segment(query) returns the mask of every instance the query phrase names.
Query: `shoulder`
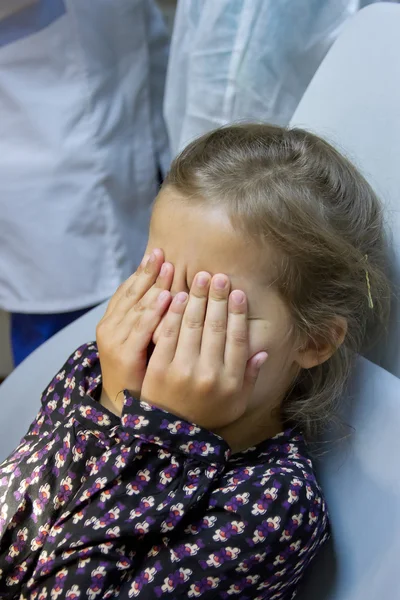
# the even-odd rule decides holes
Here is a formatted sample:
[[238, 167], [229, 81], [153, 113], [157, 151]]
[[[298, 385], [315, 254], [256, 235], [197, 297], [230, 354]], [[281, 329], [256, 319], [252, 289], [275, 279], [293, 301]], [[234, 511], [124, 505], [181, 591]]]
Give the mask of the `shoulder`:
[[260, 596], [268, 591], [293, 589], [302, 576], [305, 569], [328, 537], [328, 519], [326, 505], [303, 440], [295, 436], [284, 435], [230, 459], [223, 474], [216, 483], [208, 499], [208, 505], [199, 518], [186, 527], [185, 534], [204, 549], [205, 558], [200, 561], [201, 569], [229, 569], [230, 593], [253, 584]]
[[285, 434], [246, 452], [232, 458], [224, 474], [219, 481], [219, 487], [213, 491], [209, 508], [223, 510], [239, 517], [247, 533], [247, 542], [251, 546], [267, 543], [273, 538], [284, 545], [292, 539], [302, 539], [302, 544], [318, 538], [321, 542], [328, 530], [328, 518], [327, 507], [304, 442], [301, 436], [290, 436]]
[[53, 408], [63, 400], [65, 406], [70, 403], [71, 399], [75, 399], [80, 398], [88, 394], [98, 386], [101, 378], [101, 373], [99, 360], [99, 356], [96, 343], [92, 342], [81, 346], [74, 351], [68, 358], [53, 378], [43, 393], [42, 398], [42, 403], [46, 408], [46, 412], [51, 412]]
[[297, 495], [300, 499], [300, 489], [311, 494], [311, 490], [320, 494], [320, 489], [306, 444], [302, 436], [298, 435], [291, 435], [291, 432], [287, 432], [246, 451], [232, 457], [228, 463], [227, 468], [221, 480], [222, 486], [226, 489], [220, 491], [227, 493], [245, 487], [257, 494], [268, 484], [272, 484], [276, 480], [277, 490], [286, 490], [297, 489], [299, 494], [291, 494], [293, 504]]

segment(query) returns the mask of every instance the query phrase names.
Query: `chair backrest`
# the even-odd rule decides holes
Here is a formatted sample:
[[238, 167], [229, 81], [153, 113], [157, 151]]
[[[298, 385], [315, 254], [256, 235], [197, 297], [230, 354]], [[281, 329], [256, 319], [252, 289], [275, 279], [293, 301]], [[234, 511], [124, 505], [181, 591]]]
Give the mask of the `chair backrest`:
[[322, 136], [335, 145], [355, 163], [382, 199], [386, 208], [389, 229], [392, 235], [392, 279], [395, 291], [388, 337], [367, 357], [393, 374], [400, 377], [400, 303], [398, 296], [400, 285], [400, 112], [400, 5], [390, 3], [378, 3], [364, 9], [351, 19], [327, 55], [306, 91], [290, 123], [308, 129]]
[[399, 469], [400, 445], [400, 380], [364, 358], [360, 357], [351, 381], [349, 392], [343, 403], [342, 414], [343, 426], [332, 431], [320, 446], [319, 477], [328, 504], [332, 529], [332, 538], [307, 575], [304, 592], [298, 600], [357, 600], [400, 599], [400, 586], [398, 582], [398, 560], [400, 556], [400, 486]]
[[[392, 279], [396, 290], [388, 336], [369, 356], [372, 362], [360, 357], [342, 408], [343, 421], [351, 426], [348, 438], [326, 446], [327, 453], [320, 460], [320, 479], [329, 505], [332, 527], [332, 541], [319, 556], [317, 563], [309, 572], [302, 598], [306, 600], [375, 600], [379, 598], [400, 598], [397, 563], [400, 555], [400, 482], [397, 475], [400, 450], [400, 306], [397, 296], [397, 288], [400, 280], [400, 170], [398, 165], [400, 156], [400, 35], [400, 5], [380, 3], [360, 11], [346, 26], [316, 73], [291, 121], [291, 126], [301, 126], [324, 137], [348, 156], [360, 169], [383, 200], [386, 207], [392, 239]], [[331, 432], [330, 439], [335, 438], [335, 432]]]
[[44, 390], [72, 352], [81, 344], [95, 339], [97, 323], [104, 314], [107, 301], [92, 310], [59, 332], [36, 350], [14, 370], [0, 386], [0, 463], [14, 449], [25, 434], [39, 409], [41, 396]]

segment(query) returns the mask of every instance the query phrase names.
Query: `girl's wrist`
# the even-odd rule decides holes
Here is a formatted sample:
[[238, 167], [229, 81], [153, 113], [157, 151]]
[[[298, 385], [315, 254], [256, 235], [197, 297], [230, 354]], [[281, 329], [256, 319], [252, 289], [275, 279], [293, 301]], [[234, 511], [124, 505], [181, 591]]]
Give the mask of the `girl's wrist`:
[[119, 417], [121, 417], [122, 413], [122, 408], [124, 407], [119, 405], [122, 403], [113, 402], [109, 397], [105, 391], [103, 385], [102, 388], [100, 398], [100, 404], [105, 408]]

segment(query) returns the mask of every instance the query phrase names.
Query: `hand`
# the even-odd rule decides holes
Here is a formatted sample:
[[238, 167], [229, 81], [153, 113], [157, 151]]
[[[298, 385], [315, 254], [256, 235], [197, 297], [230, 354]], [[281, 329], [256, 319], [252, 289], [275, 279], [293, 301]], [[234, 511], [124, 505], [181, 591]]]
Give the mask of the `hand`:
[[177, 293], [165, 317], [157, 344], [148, 365], [142, 388], [141, 398], [182, 418], [211, 430], [216, 430], [237, 420], [246, 410], [261, 367], [268, 355], [264, 352], [258, 353], [249, 360], [247, 309], [247, 298], [241, 290], [235, 290], [230, 294], [230, 283], [227, 275], [215, 275], [212, 279], [208, 273], [202, 272], [195, 277], [189, 296], [184, 292]]
[[110, 301], [104, 316], [98, 324], [96, 334], [101, 366], [103, 385], [101, 403], [120, 415], [123, 407], [123, 396], [119, 393], [126, 389], [139, 398], [147, 364], [147, 350], [154, 331], [171, 302], [171, 288], [174, 270], [172, 264], [165, 262], [162, 250], [155, 249], [150, 257], [146, 256], [137, 270], [127, 281], [120, 286]]

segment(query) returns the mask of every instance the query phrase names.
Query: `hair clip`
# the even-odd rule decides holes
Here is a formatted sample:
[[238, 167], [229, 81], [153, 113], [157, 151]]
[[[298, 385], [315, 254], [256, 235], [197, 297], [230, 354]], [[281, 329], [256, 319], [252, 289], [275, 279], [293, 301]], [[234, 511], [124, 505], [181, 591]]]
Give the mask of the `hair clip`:
[[[373, 299], [372, 298], [370, 281], [369, 277], [369, 273], [367, 268], [365, 268], [365, 273], [367, 286], [368, 296], [368, 305], [370, 309], [373, 309], [374, 307]], [[368, 254], [366, 254], [365, 257], [364, 256], [366, 262], [368, 262]]]

